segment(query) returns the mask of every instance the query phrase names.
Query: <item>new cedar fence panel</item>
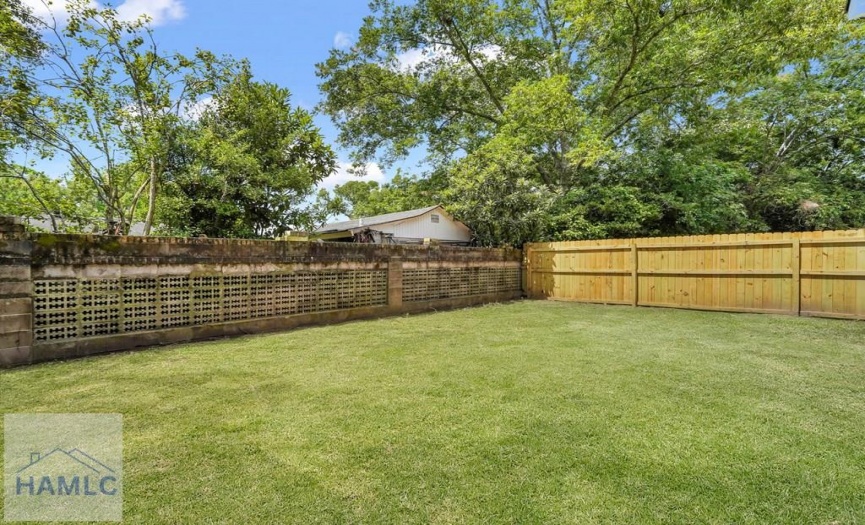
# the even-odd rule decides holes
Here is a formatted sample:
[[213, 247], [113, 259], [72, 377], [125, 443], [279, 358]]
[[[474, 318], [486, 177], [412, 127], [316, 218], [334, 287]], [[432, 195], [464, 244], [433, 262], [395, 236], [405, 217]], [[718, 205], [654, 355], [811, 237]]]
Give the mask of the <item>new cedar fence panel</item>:
[[865, 230], [843, 231], [714, 235], [527, 244], [525, 258], [526, 293], [530, 297], [596, 303], [742, 312], [753, 312], [865, 319]]

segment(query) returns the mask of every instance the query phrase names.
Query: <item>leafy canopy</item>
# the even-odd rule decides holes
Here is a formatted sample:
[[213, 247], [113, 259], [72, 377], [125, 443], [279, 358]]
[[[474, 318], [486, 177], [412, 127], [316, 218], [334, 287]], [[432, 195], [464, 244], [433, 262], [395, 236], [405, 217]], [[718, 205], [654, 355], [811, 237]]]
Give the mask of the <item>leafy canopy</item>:
[[317, 184], [336, 169], [335, 153], [324, 141], [310, 114], [301, 108], [292, 108], [288, 90], [267, 82], [254, 82], [250, 70], [245, 69], [215, 95], [198, 120], [187, 125], [174, 151], [171, 169], [166, 181], [166, 204], [161, 208], [160, 222], [167, 233], [219, 237], [270, 237], [282, 235], [290, 229], [308, 227], [311, 219], [305, 202]]
[[360, 163], [377, 156], [389, 161], [403, 156], [419, 144], [425, 144], [433, 160], [439, 162], [474, 153], [484, 146], [493, 156], [522, 154], [527, 173], [549, 186], [571, 187], [582, 170], [598, 165], [628, 140], [634, 122], [646, 112], [676, 106], [723, 91], [747, 90], [755, 78], [778, 71], [788, 63], [809, 56], [829, 43], [843, 14], [828, 2], [789, 0], [630, 0], [616, 3], [598, 0], [419, 0], [405, 6], [391, 0], [376, 0], [360, 32], [358, 43], [349, 51], [335, 50], [318, 68], [326, 98], [321, 108], [339, 124], [341, 144], [351, 148]]
[[[447, 173], [446, 195], [450, 210], [473, 227], [481, 243], [519, 243], [530, 240], [749, 229], [767, 227], [758, 202], [767, 194], [754, 194], [756, 152], [735, 158], [720, 152], [720, 135], [704, 124], [725, 119], [735, 120], [736, 138], [746, 142], [757, 137], [741, 130], [761, 127], [754, 94], [768, 92], [783, 96], [779, 85], [768, 85], [777, 74], [820, 58], [837, 45], [845, 28], [841, 6], [817, 0], [500, 0], [418, 0], [408, 3], [376, 0], [352, 50], [336, 50], [317, 68], [326, 98], [320, 107], [338, 124], [340, 144], [352, 150], [355, 162], [395, 161], [417, 148], [425, 149], [433, 169]], [[835, 103], [824, 97], [817, 104], [824, 109]], [[746, 150], [755, 145], [736, 144]]]

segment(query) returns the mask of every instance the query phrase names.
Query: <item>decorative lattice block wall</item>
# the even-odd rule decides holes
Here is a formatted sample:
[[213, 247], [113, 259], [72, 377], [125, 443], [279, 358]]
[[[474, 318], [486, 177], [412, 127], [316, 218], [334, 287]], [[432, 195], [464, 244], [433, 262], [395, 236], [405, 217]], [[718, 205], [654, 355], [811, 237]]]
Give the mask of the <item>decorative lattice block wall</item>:
[[35, 342], [48, 342], [197, 325], [372, 306], [387, 305], [387, 270], [347, 270], [343, 271], [314, 271], [232, 275], [128, 277], [109, 279], [44, 279], [34, 281], [33, 329]]
[[65, 234], [27, 234], [19, 227], [4, 230], [4, 220], [0, 216], [0, 368], [147, 346], [286, 329], [314, 323], [327, 323], [435, 309], [454, 308], [520, 297], [522, 252], [514, 249], [468, 248], [445, 246], [398, 245], [191, 238], [135, 237]]
[[441, 268], [403, 269], [403, 302], [410, 302], [426, 301], [476, 295], [519, 291], [521, 287], [520, 272], [519, 267], [480, 267], [456, 268], [441, 267]]

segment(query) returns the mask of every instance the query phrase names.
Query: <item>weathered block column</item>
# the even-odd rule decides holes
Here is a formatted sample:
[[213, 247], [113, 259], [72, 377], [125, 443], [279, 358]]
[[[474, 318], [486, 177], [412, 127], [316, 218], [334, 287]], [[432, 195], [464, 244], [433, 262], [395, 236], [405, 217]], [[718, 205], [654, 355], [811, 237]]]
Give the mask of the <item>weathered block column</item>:
[[403, 278], [402, 259], [393, 257], [389, 260], [388, 267], [388, 306], [391, 308], [398, 308], [402, 306]]
[[31, 347], [33, 338], [32, 325], [32, 313], [31, 244], [25, 233], [24, 227], [18, 219], [12, 217], [0, 216], [0, 368], [31, 363]]

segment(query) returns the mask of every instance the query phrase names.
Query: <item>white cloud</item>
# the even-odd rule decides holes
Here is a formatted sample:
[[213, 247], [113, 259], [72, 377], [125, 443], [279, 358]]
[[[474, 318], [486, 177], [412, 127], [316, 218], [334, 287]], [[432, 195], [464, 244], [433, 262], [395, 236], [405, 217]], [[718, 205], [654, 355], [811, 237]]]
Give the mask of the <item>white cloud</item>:
[[[44, 21], [48, 24], [52, 24], [52, 18], [56, 21], [58, 25], [64, 25], [69, 18], [68, 7], [70, 0], [23, 0], [22, 4], [30, 9], [34, 16]], [[98, 7], [97, 3], [92, 1], [88, 3], [88, 7]]]
[[347, 49], [351, 47], [353, 43], [354, 39], [350, 34], [340, 31], [334, 36], [333, 42], [333, 46], [337, 49]]
[[181, 116], [186, 119], [196, 121], [201, 118], [205, 110], [214, 106], [215, 100], [211, 97], [207, 97], [194, 102], [188, 103], [181, 108]]
[[397, 55], [396, 57], [398, 64], [398, 71], [411, 71], [428, 59], [428, 53], [421, 49], [411, 49]]
[[147, 16], [150, 20], [150, 25], [154, 26], [161, 25], [167, 22], [175, 21], [183, 19], [186, 15], [186, 9], [181, 0], [127, 0], [121, 4], [117, 8], [118, 17], [122, 20], [131, 21], [135, 20], [142, 16]]
[[[34, 15], [39, 18], [44, 20], [49, 19], [52, 11], [51, 7], [50, 7], [39, 0], [23, 0], [23, 5], [29, 8]], [[59, 10], [65, 10], [62, 6]]]
[[[169, 22], [179, 20], [185, 17], [186, 10], [182, 0], [127, 0], [116, 7], [118, 18], [125, 21], [132, 21], [143, 15], [149, 16], [151, 26], [157, 26]], [[70, 0], [23, 0], [24, 4], [31, 9], [34, 15], [50, 24], [53, 17], [62, 26], [69, 18], [68, 7]], [[105, 7], [92, 0], [88, 3], [88, 7], [99, 8]]]
[[385, 176], [378, 163], [368, 163], [365, 167], [365, 175], [361, 176], [354, 175], [352, 172], [352, 164], [347, 162], [339, 162], [337, 172], [324, 179], [319, 185], [320, 188], [333, 189], [336, 185], [340, 185], [350, 181], [374, 181], [382, 184], [385, 180]]
[[[450, 64], [460, 64], [462, 59], [454, 55], [450, 49], [445, 47], [436, 45], [420, 49], [421, 48], [410, 49], [396, 55], [397, 65], [397, 70], [405, 72], [409, 72], [429, 61], [441, 59]], [[500, 46], [496, 45], [485, 45], [475, 49], [475, 54], [479, 54], [482, 58], [482, 62], [489, 62], [497, 60], [502, 57], [502, 50]]]
[[503, 51], [501, 47], [497, 45], [487, 45], [480, 47], [477, 51], [485, 57], [486, 61], [493, 61], [497, 60], [502, 57]]

